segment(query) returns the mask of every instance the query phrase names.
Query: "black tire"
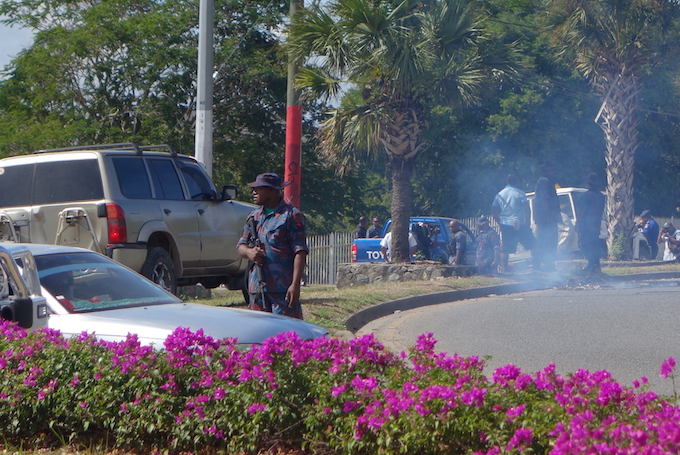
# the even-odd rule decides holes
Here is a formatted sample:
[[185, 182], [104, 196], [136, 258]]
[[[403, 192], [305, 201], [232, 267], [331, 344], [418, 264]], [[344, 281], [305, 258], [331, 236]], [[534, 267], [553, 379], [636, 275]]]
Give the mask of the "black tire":
[[146, 259], [140, 273], [164, 289], [176, 295], [177, 295], [177, 280], [173, 262], [168, 252], [160, 247], [155, 247], [148, 250]]

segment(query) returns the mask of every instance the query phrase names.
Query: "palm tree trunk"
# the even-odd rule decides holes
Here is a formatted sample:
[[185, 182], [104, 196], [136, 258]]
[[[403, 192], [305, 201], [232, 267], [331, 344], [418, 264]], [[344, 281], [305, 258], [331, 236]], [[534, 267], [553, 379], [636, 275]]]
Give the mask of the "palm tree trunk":
[[408, 235], [409, 231], [410, 212], [412, 203], [412, 191], [411, 178], [414, 167], [414, 160], [408, 159], [393, 155], [390, 159], [390, 165], [392, 177], [392, 201], [391, 205], [392, 233], [391, 258], [393, 262], [410, 262]]
[[[639, 79], [632, 73], [625, 73], [609, 80], [615, 80], [613, 88], [608, 88], [608, 96], [603, 96], [602, 121], [600, 125], [605, 135], [606, 145], [605, 157], [607, 168], [607, 212], [608, 234], [607, 244], [610, 249], [617, 238], [622, 236], [624, 240], [620, 246], [624, 249], [624, 258], [631, 258], [631, 244], [630, 239], [635, 226], [634, 217], [633, 181], [634, 155], [639, 144], [637, 129], [639, 121], [634, 113], [638, 107], [637, 94], [639, 90]], [[605, 86], [601, 85], [598, 91], [603, 95]]]

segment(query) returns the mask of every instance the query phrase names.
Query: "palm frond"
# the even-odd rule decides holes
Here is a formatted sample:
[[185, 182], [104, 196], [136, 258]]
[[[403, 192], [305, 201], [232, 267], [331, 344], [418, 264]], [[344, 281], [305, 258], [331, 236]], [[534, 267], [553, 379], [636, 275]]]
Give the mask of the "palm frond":
[[298, 70], [295, 81], [296, 88], [302, 89], [303, 97], [306, 99], [311, 97], [313, 99], [318, 98], [326, 102], [337, 98], [341, 90], [341, 81], [335, 78], [321, 68], [317, 67], [303, 67]]
[[364, 156], [377, 156], [384, 150], [379, 140], [381, 127], [381, 110], [367, 105], [346, 105], [341, 109], [337, 109], [331, 112], [329, 117], [323, 124], [319, 131], [321, 155], [332, 164], [341, 175], [358, 166]]

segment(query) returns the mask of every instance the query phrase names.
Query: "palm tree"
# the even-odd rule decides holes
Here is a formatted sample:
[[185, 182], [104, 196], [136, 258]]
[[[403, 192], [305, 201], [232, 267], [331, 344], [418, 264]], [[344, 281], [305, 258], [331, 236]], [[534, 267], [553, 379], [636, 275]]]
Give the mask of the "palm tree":
[[335, 162], [340, 173], [361, 162], [362, 154], [387, 153], [392, 182], [392, 259], [397, 262], [408, 261], [408, 228], [412, 199], [411, 179], [415, 161], [428, 147], [423, 134], [428, 126], [428, 107], [436, 103], [460, 107], [474, 103], [485, 82], [493, 75], [507, 78], [513, 70], [501, 56], [499, 42], [484, 39], [478, 16], [470, 0], [331, 0], [321, 3], [315, 2], [294, 19], [289, 39], [290, 52], [309, 63], [298, 74], [297, 85], [315, 96], [337, 97], [343, 83], [354, 89], [331, 114], [320, 130], [321, 152]]
[[680, 14], [679, 4], [666, 0], [556, 0], [552, 6], [555, 43], [562, 49], [563, 54], [572, 58], [579, 72], [589, 80], [595, 93], [602, 102], [600, 110], [595, 119], [604, 132], [606, 144], [605, 159], [607, 167], [607, 218], [609, 230], [608, 245], [610, 249], [617, 239], [624, 239], [623, 246], [626, 258], [630, 255], [630, 236], [634, 229], [633, 173], [635, 152], [639, 145], [637, 130], [639, 119], [636, 115], [642, 90], [643, 68], [661, 57], [668, 49], [677, 48], [679, 34], [671, 27]]

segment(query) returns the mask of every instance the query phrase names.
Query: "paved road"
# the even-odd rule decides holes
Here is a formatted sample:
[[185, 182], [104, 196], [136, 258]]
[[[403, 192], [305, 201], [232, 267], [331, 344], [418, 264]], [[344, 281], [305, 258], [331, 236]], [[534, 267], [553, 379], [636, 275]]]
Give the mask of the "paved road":
[[413, 345], [419, 334], [432, 331], [438, 341], [437, 350], [464, 355], [492, 356], [485, 371], [490, 374], [499, 366], [512, 363], [529, 373], [540, 370], [552, 362], [556, 364], [558, 373], [565, 374], [581, 368], [593, 371], [607, 369], [621, 384], [630, 385], [633, 380], [647, 377], [656, 393], [673, 394], [671, 379], [662, 380], [658, 375], [661, 362], [672, 356], [680, 362], [680, 281], [666, 280], [613, 286], [565, 288], [467, 300], [425, 307], [383, 317], [364, 326], [357, 335], [373, 332], [387, 347], [399, 352]]

